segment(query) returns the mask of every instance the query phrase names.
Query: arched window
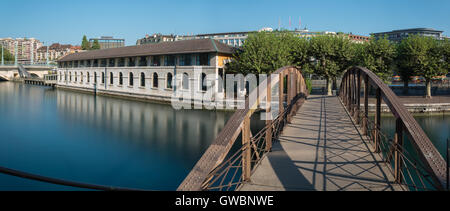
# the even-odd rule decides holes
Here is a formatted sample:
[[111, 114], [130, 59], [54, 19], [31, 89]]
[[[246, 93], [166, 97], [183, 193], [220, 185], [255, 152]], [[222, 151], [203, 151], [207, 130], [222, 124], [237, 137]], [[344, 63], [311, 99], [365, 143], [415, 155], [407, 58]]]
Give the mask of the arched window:
[[112, 85], [114, 81], [113, 72], [110, 72], [110, 84]]
[[123, 75], [121, 71], [119, 74], [119, 85], [123, 85]]
[[80, 81], [82, 84], [83, 80], [83, 72], [81, 72], [80, 75]]
[[189, 77], [188, 73], [184, 73], [183, 75], [182, 82], [182, 88], [186, 90], [190, 89], [189, 88]]
[[173, 77], [172, 73], [168, 73], [167, 75], [167, 79], [165, 80], [167, 80], [166, 85], [167, 83], [167, 87], [165, 88], [172, 89], [173, 87], [172, 85]]
[[67, 81], [67, 73], [64, 73], [64, 80]]
[[98, 73], [94, 72], [94, 83], [97, 84], [97, 74]]
[[91, 73], [87, 72], [87, 83], [90, 83], [90, 74]]
[[203, 72], [200, 77], [200, 90], [203, 91], [207, 91], [206, 76], [205, 72], [204, 74]]
[[129, 86], [133, 86], [134, 84], [134, 77], [132, 72], [130, 72], [129, 77]]
[[153, 75], [153, 88], [158, 88], [158, 74], [155, 72]]
[[60, 71], [59, 76], [60, 79], [58, 80], [62, 81], [62, 77], [63, 79], [62, 74]]
[[70, 71], [69, 73], [69, 80], [71, 83], [72, 80], [72, 76]]
[[105, 74], [103, 71], [101, 75], [101, 81], [103, 85], [105, 82]]
[[143, 87], [145, 87], [145, 75], [142, 71], [141, 76], [141, 82], [140, 86]]
[[75, 82], [77, 82], [77, 76], [78, 78], [77, 73], [77, 72], [75, 72]]

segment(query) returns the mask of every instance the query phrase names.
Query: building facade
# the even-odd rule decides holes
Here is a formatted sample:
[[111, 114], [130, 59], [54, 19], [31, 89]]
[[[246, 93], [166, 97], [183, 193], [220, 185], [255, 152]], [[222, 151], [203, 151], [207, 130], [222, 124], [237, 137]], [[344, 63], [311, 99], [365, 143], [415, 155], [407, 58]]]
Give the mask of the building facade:
[[[57, 87], [80, 90], [99, 93], [170, 102], [173, 94], [179, 92], [188, 94], [195, 93], [202, 95], [207, 90], [213, 90], [214, 98], [223, 96], [224, 91], [219, 80], [225, 76], [224, 66], [231, 58], [234, 51], [232, 47], [211, 39], [201, 39], [199, 40], [191, 40], [151, 44], [110, 49], [89, 51], [67, 55], [58, 61], [58, 67], [57, 71], [58, 77]], [[206, 79], [210, 83], [205, 83]]]
[[38, 40], [34, 38], [15, 38], [17, 39], [9, 38], [0, 38], [0, 45], [4, 46], [4, 48], [8, 50], [11, 54], [15, 56], [17, 55], [17, 60], [20, 62], [32, 62], [36, 61], [38, 57], [37, 52], [37, 50], [43, 46], [43, 44]]
[[144, 38], [137, 40], [136, 45], [140, 45], [156, 43], [167, 42], [171, 42], [176, 41], [176, 36], [172, 35], [152, 34], [154, 35], [146, 35]]
[[47, 55], [48, 57], [48, 61], [55, 61], [69, 54], [81, 52], [81, 46], [73, 46], [69, 44], [65, 45], [63, 44], [55, 43], [50, 46], [43, 46], [37, 50], [37, 61], [39, 62], [43, 62], [47, 61]]
[[220, 33], [206, 34], [202, 34], [190, 36], [178, 36], [174, 39], [177, 40], [185, 40], [204, 39], [213, 39], [225, 44], [235, 47], [239, 47], [243, 46], [244, 43], [246, 39], [247, 39], [250, 32], [228, 32], [226, 33]]
[[[209, 34], [187, 35], [167, 35], [155, 34], [151, 36], [147, 36], [144, 38], [138, 40], [136, 44], [139, 45], [151, 43], [170, 42], [184, 40], [209, 39], [213, 39], [233, 47], [242, 47], [245, 41], [248, 37], [250, 33], [261, 32], [271, 32], [275, 31], [271, 28], [263, 28], [257, 31], [234, 32], [216, 33]], [[293, 33], [299, 37], [304, 38], [310, 39], [312, 37], [321, 35], [338, 34], [335, 32], [324, 31], [320, 32], [311, 32], [306, 29], [300, 30], [288, 31]], [[345, 34], [347, 37], [354, 42], [360, 43], [369, 41], [369, 37], [360, 35]]]
[[104, 49], [115, 48], [124, 47], [125, 45], [125, 39], [120, 39], [114, 38], [110, 36], [103, 36], [99, 38], [93, 38], [89, 39], [89, 42], [91, 46], [91, 48], [93, 44], [96, 39], [98, 41], [100, 45], [100, 49]]
[[377, 39], [385, 37], [389, 40], [395, 42], [399, 42], [408, 37], [408, 36], [413, 34], [423, 36], [432, 37], [438, 40], [442, 40], [444, 39], [443, 35], [443, 31], [441, 31], [429, 28], [413, 28], [414, 29], [393, 30], [395, 31], [385, 32], [373, 33], [372, 35]]
[[369, 42], [370, 41], [370, 37], [368, 36], [358, 35], [350, 34], [346, 34], [352, 42], [359, 43]]

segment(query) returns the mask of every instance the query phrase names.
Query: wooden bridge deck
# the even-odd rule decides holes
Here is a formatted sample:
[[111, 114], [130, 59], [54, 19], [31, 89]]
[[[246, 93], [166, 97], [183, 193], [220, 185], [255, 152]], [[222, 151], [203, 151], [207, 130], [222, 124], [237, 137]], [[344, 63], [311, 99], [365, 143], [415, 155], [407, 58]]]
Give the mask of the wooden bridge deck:
[[261, 162], [252, 175], [251, 182], [243, 185], [239, 190], [244, 191], [309, 191], [313, 190], [322, 191], [393, 191], [404, 190], [402, 186], [395, 184], [393, 177], [388, 167], [377, 154], [371, 153], [370, 146], [364, 137], [360, 135], [349, 116], [337, 97], [315, 96], [310, 96], [294, 118], [291, 124], [287, 125], [278, 142], [274, 143], [273, 150]]

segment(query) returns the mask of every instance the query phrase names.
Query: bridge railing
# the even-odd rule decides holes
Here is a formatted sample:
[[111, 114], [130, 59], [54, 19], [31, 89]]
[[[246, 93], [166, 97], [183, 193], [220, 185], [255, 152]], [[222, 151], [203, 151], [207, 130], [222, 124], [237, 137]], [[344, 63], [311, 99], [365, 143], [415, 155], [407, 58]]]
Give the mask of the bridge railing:
[[57, 67], [57, 64], [55, 63], [37, 62], [32, 62], [34, 63], [28, 62], [20, 62], [16, 63], [13, 61], [4, 61], [3, 65], [0, 61], [0, 66], [12, 66], [14, 67], [19, 65], [20, 63], [23, 66], [43, 67]]
[[[368, 69], [360, 67], [352, 67], [344, 74], [339, 95], [341, 100], [353, 118], [355, 122], [361, 126], [362, 133], [368, 137], [373, 148], [373, 151], [380, 154], [384, 161], [388, 164], [396, 182], [409, 188], [409, 190], [444, 190], [447, 185], [446, 178], [448, 174], [447, 163], [417, 122], [390, 88], [378, 77]], [[381, 125], [381, 105], [383, 101], [388, 106], [390, 113], [395, 119], [395, 133], [390, 135], [389, 132], [383, 131]], [[373, 101], [375, 109], [372, 116], [369, 110], [369, 100]]]
[[[207, 150], [192, 170], [179, 187], [178, 190], [183, 191], [218, 190], [232, 191], [238, 189], [243, 183], [248, 182], [255, 167], [272, 148], [272, 141], [276, 139], [281, 133], [286, 123], [291, 121], [292, 118], [303, 103], [307, 96], [307, 90], [305, 81], [300, 70], [296, 67], [289, 66], [280, 69], [273, 73], [276, 77], [269, 77], [251, 92], [249, 96], [258, 96], [255, 102], [251, 102], [249, 97], [246, 98], [246, 108], [237, 110], [229, 120], [216, 139]], [[273, 114], [272, 107], [275, 108], [272, 99], [272, 95], [277, 97], [278, 112], [277, 117], [273, 120], [266, 120], [264, 128], [253, 135], [250, 130], [252, 115], [254, 115], [260, 105], [264, 104], [266, 113]], [[243, 142], [237, 143], [238, 138]]]
[[0, 62], [0, 66], [15, 66], [16, 65], [14, 61], [4, 61], [3, 64]]

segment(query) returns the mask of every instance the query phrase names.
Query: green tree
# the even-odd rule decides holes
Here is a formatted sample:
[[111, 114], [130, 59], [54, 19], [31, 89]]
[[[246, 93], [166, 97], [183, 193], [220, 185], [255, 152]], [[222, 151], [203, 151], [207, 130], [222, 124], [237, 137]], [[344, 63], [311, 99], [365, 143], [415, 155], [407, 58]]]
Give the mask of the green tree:
[[251, 73], [256, 74], [269, 74], [278, 69], [284, 66], [291, 65], [301, 65], [306, 59], [307, 51], [305, 42], [295, 36], [291, 33], [286, 32], [261, 32], [250, 34], [243, 47], [234, 56], [233, 62], [229, 63], [227, 68], [231, 72], [237, 72], [245, 74]]
[[83, 36], [83, 37], [81, 46], [82, 50], [90, 50], [90, 44], [88, 40], [87, 39], [86, 35]]
[[445, 68], [447, 72], [447, 74], [450, 69], [450, 39], [445, 39], [441, 44], [442, 51], [443, 57], [445, 64]]
[[1, 61], [1, 53], [3, 49], [3, 57], [4, 61], [14, 61], [15, 59], [14, 55], [11, 54], [7, 49], [0, 46], [0, 63]]
[[406, 40], [404, 40], [399, 44], [397, 46], [397, 57], [396, 62], [395, 71], [401, 78], [404, 83], [403, 92], [404, 94], [408, 94], [409, 84], [410, 79], [411, 77], [416, 75], [415, 69], [413, 69], [411, 59], [412, 61], [412, 56], [410, 56], [410, 50], [407, 45]]
[[91, 50], [96, 50], [100, 49], [100, 45], [98, 40], [94, 40], [94, 41], [92, 45]]
[[443, 75], [447, 73], [448, 71], [445, 64], [442, 47], [440, 45], [439, 41], [433, 38], [416, 35], [412, 35], [402, 41], [399, 47], [399, 70], [403, 72], [401, 75], [403, 74], [402, 79], [406, 80], [410, 79], [403, 78], [407, 75], [411, 75], [416, 74], [425, 78], [426, 82], [426, 97], [431, 99], [431, 91], [432, 81], [433, 77]]
[[313, 37], [310, 42], [309, 53], [314, 59], [311, 66], [315, 73], [327, 79], [327, 94], [332, 96], [332, 88], [333, 80], [340, 75], [353, 64], [354, 60], [355, 48], [348, 38], [344, 36], [326, 35], [322, 36]]
[[294, 65], [302, 67], [302, 70], [306, 70], [309, 68], [309, 64], [311, 56], [310, 56], [308, 51], [309, 47], [309, 42], [307, 39], [295, 37], [296, 36], [289, 36], [288, 43], [290, 47], [291, 51], [291, 55], [293, 56], [293, 63]]
[[392, 43], [385, 37], [381, 39], [376, 39], [372, 38], [369, 42], [364, 44], [360, 44], [360, 46], [356, 54], [361, 66], [363, 66], [375, 73], [378, 76], [385, 81], [388, 81], [392, 76], [395, 63], [394, 63], [396, 56], [396, 46]]

